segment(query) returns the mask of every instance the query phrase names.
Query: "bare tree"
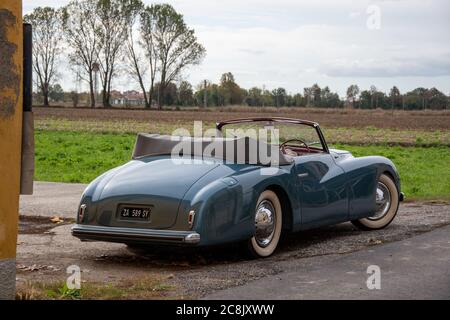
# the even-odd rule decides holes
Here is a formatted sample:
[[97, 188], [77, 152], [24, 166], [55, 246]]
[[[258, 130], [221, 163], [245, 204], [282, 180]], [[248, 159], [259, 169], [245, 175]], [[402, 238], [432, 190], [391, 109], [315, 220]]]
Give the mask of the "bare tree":
[[97, 55], [100, 66], [100, 76], [102, 84], [102, 89], [103, 107], [110, 107], [110, 97], [112, 78], [116, 75], [117, 71], [116, 64], [120, 57], [121, 50], [126, 39], [128, 27], [131, 21], [131, 17], [143, 4], [138, 0], [97, 0], [96, 12], [98, 19], [98, 27], [96, 30], [96, 35], [99, 40], [97, 44]]
[[[375, 85], [371, 85], [370, 87], [371, 101], [371, 109], [374, 108], [378, 108], [378, 90]], [[375, 104], [374, 102], [375, 99]]]
[[182, 15], [176, 12], [172, 6], [167, 4], [157, 4], [152, 6], [148, 9], [155, 20], [155, 29], [153, 35], [157, 49], [160, 72], [160, 83], [158, 91], [158, 107], [162, 109], [162, 97], [164, 97], [164, 92], [170, 82], [174, 81], [176, 78], [187, 66], [199, 64], [203, 58], [206, 52], [205, 48], [198, 43], [193, 29], [189, 29], [185, 23]]
[[356, 85], [350, 85], [347, 90], [346, 95], [347, 93], [347, 99], [351, 104], [352, 108], [355, 108], [355, 103], [360, 92], [360, 90], [358, 86]]
[[311, 87], [305, 87], [304, 90], [304, 96], [306, 100], [306, 107], [310, 107], [312, 105], [313, 97], [313, 91]]
[[400, 96], [401, 96], [399, 89], [395, 86], [393, 86], [390, 90], [389, 97], [391, 101], [391, 109], [393, 110], [398, 104], [400, 100]]
[[149, 103], [151, 107], [154, 94], [155, 82], [156, 75], [158, 68], [158, 56], [157, 43], [155, 37], [157, 26], [157, 17], [155, 14], [155, 10], [151, 7], [147, 7], [141, 12], [140, 19], [140, 26], [139, 30], [141, 39], [139, 43], [144, 52], [146, 58], [147, 68], [150, 72], [149, 76], [150, 80], [149, 89]]
[[[144, 6], [141, 2], [136, 4], [136, 9], [130, 12], [129, 21], [127, 28], [126, 45], [126, 52], [125, 59], [128, 71], [131, 76], [139, 85], [143, 94], [144, 98], [145, 107], [150, 109], [152, 100], [153, 83], [154, 77], [151, 77], [152, 80], [149, 94], [145, 86], [145, 80], [147, 72], [149, 68], [147, 61], [140, 50], [140, 46], [144, 46], [141, 36], [140, 25], [138, 26], [139, 21], [138, 17], [142, 12]], [[150, 70], [152, 70], [152, 64], [151, 64], [153, 55], [150, 55]]]
[[33, 67], [36, 77], [35, 82], [43, 97], [44, 106], [49, 106], [49, 90], [54, 81], [57, 77], [57, 72], [56, 68], [58, 55], [61, 53], [61, 42], [62, 38], [61, 25], [61, 12], [50, 7], [36, 7], [31, 14], [24, 15], [24, 21], [33, 25]]
[[79, 76], [88, 83], [90, 92], [90, 103], [91, 107], [95, 107], [94, 78], [93, 70], [97, 62], [98, 39], [96, 35], [98, 27], [96, 12], [96, 5], [95, 1], [89, 0], [73, 0], [68, 5], [63, 8], [63, 27], [65, 35], [65, 39], [68, 43], [68, 47], [72, 49], [69, 53], [70, 63], [76, 67], [80, 67], [84, 72]]

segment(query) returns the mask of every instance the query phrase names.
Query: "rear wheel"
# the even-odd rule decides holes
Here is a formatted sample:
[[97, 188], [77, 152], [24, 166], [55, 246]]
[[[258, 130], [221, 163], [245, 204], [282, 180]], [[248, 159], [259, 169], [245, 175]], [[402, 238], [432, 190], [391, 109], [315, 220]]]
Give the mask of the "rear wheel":
[[266, 190], [259, 196], [255, 210], [255, 235], [249, 240], [248, 245], [250, 252], [257, 257], [268, 257], [275, 251], [280, 240], [282, 228], [282, 213], [280, 201], [275, 193], [270, 190]]
[[399, 205], [399, 195], [398, 190], [393, 180], [387, 174], [382, 174], [379, 179], [376, 191], [376, 212], [370, 217], [352, 221], [355, 226], [363, 230], [375, 230], [382, 229], [389, 225], [393, 220], [397, 213]]

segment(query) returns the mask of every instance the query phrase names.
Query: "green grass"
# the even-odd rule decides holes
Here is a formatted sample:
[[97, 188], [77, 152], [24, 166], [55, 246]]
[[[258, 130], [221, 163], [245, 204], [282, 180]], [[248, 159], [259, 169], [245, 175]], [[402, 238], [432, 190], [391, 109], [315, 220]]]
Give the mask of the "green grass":
[[130, 160], [135, 138], [135, 134], [96, 134], [81, 132], [71, 132], [41, 131], [37, 130], [35, 136], [35, 154], [36, 164], [35, 179], [40, 181], [77, 182], [85, 183], [89, 182], [106, 170], [120, 165]]
[[402, 186], [402, 190], [406, 195], [407, 199], [415, 199], [419, 198], [426, 199], [450, 198], [450, 148], [446, 147], [432, 147], [428, 148], [412, 147], [388, 146], [363, 146], [335, 145], [334, 147], [351, 151], [354, 156], [378, 155], [387, 157], [393, 161], [399, 172]]
[[[88, 183], [100, 174], [109, 169], [127, 162], [130, 158], [134, 144], [135, 134], [104, 134], [84, 132], [36, 130], [36, 180], [44, 181], [73, 182]], [[450, 149], [444, 146], [427, 148], [419, 147], [407, 147], [375, 145], [377, 146], [334, 145], [334, 147], [349, 150], [356, 156], [373, 155], [381, 155], [390, 158], [398, 168], [402, 181], [402, 189], [409, 199], [437, 199], [450, 197]]]

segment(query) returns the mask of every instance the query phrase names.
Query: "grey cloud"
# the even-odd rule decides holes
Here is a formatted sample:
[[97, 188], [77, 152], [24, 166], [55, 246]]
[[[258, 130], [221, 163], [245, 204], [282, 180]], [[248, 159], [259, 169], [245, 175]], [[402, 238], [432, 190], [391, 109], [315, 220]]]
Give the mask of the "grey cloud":
[[450, 55], [445, 55], [447, 56], [436, 58], [425, 58], [411, 59], [373, 60], [359, 61], [337, 62], [325, 64], [321, 66], [320, 71], [327, 76], [336, 77], [384, 77], [388, 78], [393, 77], [425, 77], [446, 76], [450, 75]]
[[241, 48], [242, 49], [237, 49], [241, 52], [253, 55], [261, 55], [267, 52], [264, 50], [253, 49], [249, 49]]

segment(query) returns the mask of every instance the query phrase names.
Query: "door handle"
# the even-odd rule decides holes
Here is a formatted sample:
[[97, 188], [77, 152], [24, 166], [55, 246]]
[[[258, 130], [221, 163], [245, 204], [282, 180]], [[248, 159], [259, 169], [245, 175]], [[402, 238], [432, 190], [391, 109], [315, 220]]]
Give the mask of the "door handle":
[[298, 175], [299, 178], [304, 178], [308, 177], [309, 173], [301, 173], [299, 174]]

